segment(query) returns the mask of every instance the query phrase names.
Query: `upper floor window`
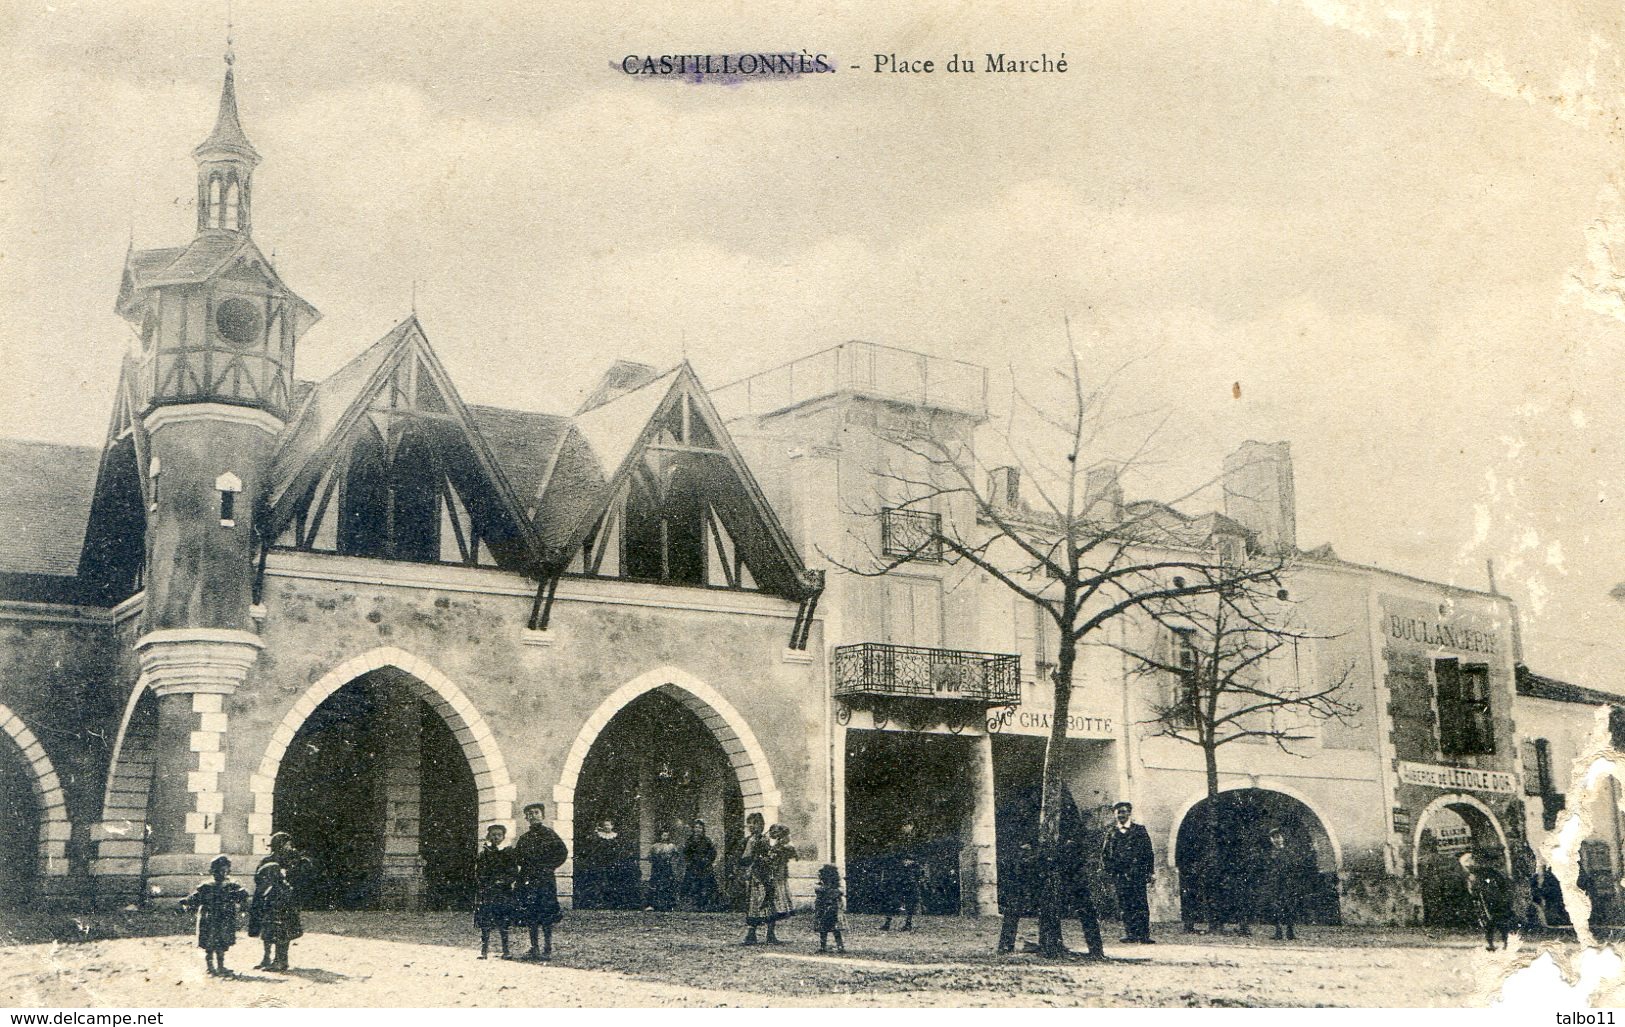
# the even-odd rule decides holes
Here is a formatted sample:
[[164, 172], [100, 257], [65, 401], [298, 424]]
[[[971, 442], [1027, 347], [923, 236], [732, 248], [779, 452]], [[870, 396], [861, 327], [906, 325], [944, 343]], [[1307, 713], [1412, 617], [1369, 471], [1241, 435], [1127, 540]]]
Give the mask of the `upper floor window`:
[[1172, 628], [1171, 633], [1171, 656], [1170, 665], [1177, 669], [1173, 687], [1172, 706], [1179, 724], [1194, 725], [1200, 711], [1200, 688], [1199, 663], [1194, 630], [1189, 628]]
[[389, 459], [381, 436], [369, 430], [352, 447], [345, 476], [337, 535], [338, 550], [342, 554], [430, 562], [440, 559], [439, 479], [434, 470], [434, 455], [428, 440], [416, 432], [410, 433], [397, 445], [394, 460]]
[[1548, 740], [1543, 738], [1524, 739], [1522, 750], [1522, 757], [1525, 794], [1529, 796], [1539, 796], [1547, 794], [1553, 790], [1552, 783], [1550, 745]]
[[1488, 666], [1484, 664], [1463, 664], [1454, 657], [1434, 660], [1436, 696], [1439, 719], [1440, 752], [1447, 756], [1493, 753], [1495, 749]]
[[888, 508], [882, 511], [882, 553], [887, 556], [902, 557], [920, 561], [942, 561], [941, 515], [930, 511], [911, 509]]
[[706, 504], [697, 475], [682, 464], [666, 461], [639, 470], [630, 483], [625, 512], [623, 573], [628, 577], [695, 585], [706, 582]]

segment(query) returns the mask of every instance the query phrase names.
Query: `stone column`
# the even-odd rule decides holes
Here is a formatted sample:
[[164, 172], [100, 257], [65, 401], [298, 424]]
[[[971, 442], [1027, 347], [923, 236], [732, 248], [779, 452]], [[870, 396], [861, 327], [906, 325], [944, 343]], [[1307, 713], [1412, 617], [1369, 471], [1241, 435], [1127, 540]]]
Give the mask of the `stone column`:
[[[151, 632], [135, 643], [142, 670], [158, 701], [158, 722], [154, 750], [155, 764], [147, 825], [152, 833], [147, 864], [147, 898], [185, 896], [208, 872], [208, 864], [223, 851], [219, 820], [224, 807], [221, 777], [224, 770], [228, 717], [224, 702], [245, 679], [263, 644], [254, 633], [225, 629], [172, 629]], [[250, 854], [233, 854], [235, 864], [246, 868]]]
[[421, 758], [421, 716], [416, 694], [407, 685], [396, 683], [389, 686], [388, 699], [379, 727], [384, 747], [384, 764], [381, 777], [385, 823], [383, 842], [381, 901], [384, 908], [414, 910], [422, 907], [425, 865], [420, 844], [422, 783]]
[[972, 739], [971, 764], [972, 809], [969, 818], [967, 843], [962, 853], [961, 864], [961, 879], [970, 887], [962, 887], [961, 907], [964, 914], [993, 915], [997, 912], [997, 873], [995, 788], [991, 736], [985, 733]]

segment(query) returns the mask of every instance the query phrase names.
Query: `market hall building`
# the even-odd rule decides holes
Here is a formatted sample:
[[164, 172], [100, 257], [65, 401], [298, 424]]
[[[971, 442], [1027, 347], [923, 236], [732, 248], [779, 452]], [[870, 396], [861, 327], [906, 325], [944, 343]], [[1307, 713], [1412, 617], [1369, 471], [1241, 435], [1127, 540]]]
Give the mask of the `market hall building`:
[[[1055, 639], [1037, 611], [946, 560], [919, 560], [881, 578], [840, 569], [913, 549], [924, 520], [975, 521], [963, 495], [922, 510], [904, 487], [921, 473], [889, 440], [911, 430], [970, 445], [987, 417], [987, 370], [866, 342], [834, 346], [708, 394], [686, 366], [664, 373], [621, 361], [570, 417], [463, 403], [414, 315], [320, 383], [294, 376], [297, 344], [318, 313], [285, 284], [251, 239], [255, 150], [241, 127], [229, 70], [215, 130], [198, 150], [198, 226], [188, 246], [130, 253], [116, 304], [141, 341], [125, 362], [104, 447], [0, 443], [0, 789], [0, 900], [117, 903], [190, 890], [216, 852], [250, 866], [273, 830], [289, 830], [316, 858], [315, 906], [394, 908], [465, 903], [478, 832], [539, 799], [574, 854], [561, 885], [577, 906], [622, 904], [656, 835], [702, 816], [724, 857], [749, 811], [791, 827], [800, 896], [819, 862], [842, 866], [854, 911], [881, 911], [903, 821], [914, 823], [927, 911], [991, 914], [1016, 845], [1035, 826]], [[1280, 673], [1347, 676], [1357, 714], [1319, 727], [1304, 759], [1250, 744], [1223, 755], [1224, 812], [1239, 826], [1282, 825], [1317, 873], [1313, 915], [1323, 921], [1404, 923], [1449, 917], [1453, 853], [1470, 844], [1519, 869], [1530, 783], [1516, 756], [1514, 611], [1506, 598], [1343, 562], [1327, 549], [1298, 551], [1290, 455], [1283, 444], [1238, 449], [1225, 509], [1198, 516], [1156, 509], [1193, 550], [1256, 547], [1296, 554], [1293, 589], [1321, 640]], [[1207, 801], [1195, 750], [1147, 731], [1147, 709], [1172, 680], [1145, 681], [1098, 651], [1081, 666], [1062, 759], [1073, 801], [1097, 830], [1115, 798], [1131, 797], [1157, 846], [1156, 916], [1178, 920], [1193, 846], [1186, 834]], [[1024, 505], [1019, 474], [1000, 469], [987, 491], [1012, 510]], [[1135, 517], [1147, 512], [1104, 479], [1098, 493]], [[1125, 619], [1118, 636], [1154, 627]]]
[[189, 892], [221, 852], [247, 873], [274, 831], [289, 831], [318, 867], [309, 901], [318, 906], [394, 908], [467, 902], [479, 832], [493, 822], [514, 829], [522, 805], [538, 799], [574, 854], [560, 887], [579, 904], [627, 904], [642, 854], [662, 829], [681, 841], [696, 816], [724, 851], [750, 812], [787, 825], [803, 857], [794, 875], [811, 878], [829, 837], [824, 662], [815, 606], [821, 585], [780, 526], [692, 370], [616, 364], [572, 417], [467, 405], [413, 315], [319, 383], [295, 378], [295, 352], [317, 314], [253, 243], [257, 152], [241, 125], [229, 57], [216, 125], [197, 150], [197, 227], [185, 246], [130, 252], [115, 305], [140, 340], [125, 359], [106, 442], [99, 450], [11, 441], [0, 444], [4, 494], [0, 628], [0, 782], [5, 788], [3, 901], [52, 900], [110, 905]]

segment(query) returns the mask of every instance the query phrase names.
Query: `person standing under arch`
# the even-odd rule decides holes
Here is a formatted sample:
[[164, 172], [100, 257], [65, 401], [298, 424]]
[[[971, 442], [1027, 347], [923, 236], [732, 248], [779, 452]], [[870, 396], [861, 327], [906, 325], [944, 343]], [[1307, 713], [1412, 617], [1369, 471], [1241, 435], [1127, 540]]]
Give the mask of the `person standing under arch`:
[[[530, 828], [515, 843], [513, 850], [517, 865], [514, 905], [515, 922], [528, 927], [530, 946], [523, 959], [544, 960], [551, 957], [553, 928], [562, 918], [562, 909], [558, 900], [556, 870], [568, 859], [568, 848], [556, 832], [544, 823], [545, 805], [539, 801], [524, 806], [523, 813]], [[538, 931], [542, 934], [543, 945], [538, 949]]]
[[704, 819], [695, 819], [691, 826], [691, 833], [683, 848], [684, 874], [682, 881], [682, 890], [695, 911], [710, 911], [715, 904], [715, 883], [713, 867], [717, 856], [717, 849], [706, 833], [706, 825]]
[[751, 812], [746, 819], [746, 831], [737, 860], [742, 886], [745, 892], [747, 932], [742, 945], [758, 945], [758, 928], [766, 924], [771, 934], [773, 927], [773, 911], [771, 907], [770, 878], [770, 843], [765, 834], [765, 820], [760, 812]]

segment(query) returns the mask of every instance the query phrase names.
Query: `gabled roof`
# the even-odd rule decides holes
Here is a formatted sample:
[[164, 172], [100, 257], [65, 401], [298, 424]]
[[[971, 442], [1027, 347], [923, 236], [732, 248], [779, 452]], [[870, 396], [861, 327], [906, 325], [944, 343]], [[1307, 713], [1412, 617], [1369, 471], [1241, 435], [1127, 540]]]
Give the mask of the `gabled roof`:
[[[568, 562], [607, 512], [673, 406], [686, 398], [715, 441], [717, 451], [708, 458], [729, 480], [716, 482], [707, 495], [730, 529], [759, 583], [788, 596], [805, 596], [817, 590], [794, 547], [690, 366], [685, 363], [574, 417], [573, 431], [561, 440], [559, 454], [543, 487], [543, 500], [537, 514], [537, 529], [547, 544], [549, 559], [556, 567]], [[747, 517], [754, 522], [750, 530], [736, 530]]]
[[444, 404], [435, 414], [473, 458], [474, 478], [493, 502], [488, 506], [494, 517], [504, 512], [531, 564], [540, 562], [541, 548], [530, 521], [470, 409], [464, 404], [429, 344], [415, 313], [309, 392], [292, 424], [285, 430], [273, 461], [266, 502], [269, 509], [264, 531], [269, 538], [278, 535], [291, 520], [299, 503], [306, 497], [337, 458], [347, 438], [368, 413], [371, 400], [390, 387], [391, 377], [411, 360]]
[[0, 539], [0, 573], [75, 576], [90, 514], [101, 450], [95, 447], [65, 445], [0, 438]]
[[116, 308], [120, 315], [135, 322], [139, 306], [134, 299], [145, 290], [157, 287], [197, 284], [208, 281], [227, 271], [239, 260], [248, 265], [274, 289], [299, 305], [308, 323], [319, 319], [320, 314], [284, 284], [272, 265], [247, 234], [227, 231], [205, 231], [198, 234], [187, 246], [130, 251], [127, 258]]

